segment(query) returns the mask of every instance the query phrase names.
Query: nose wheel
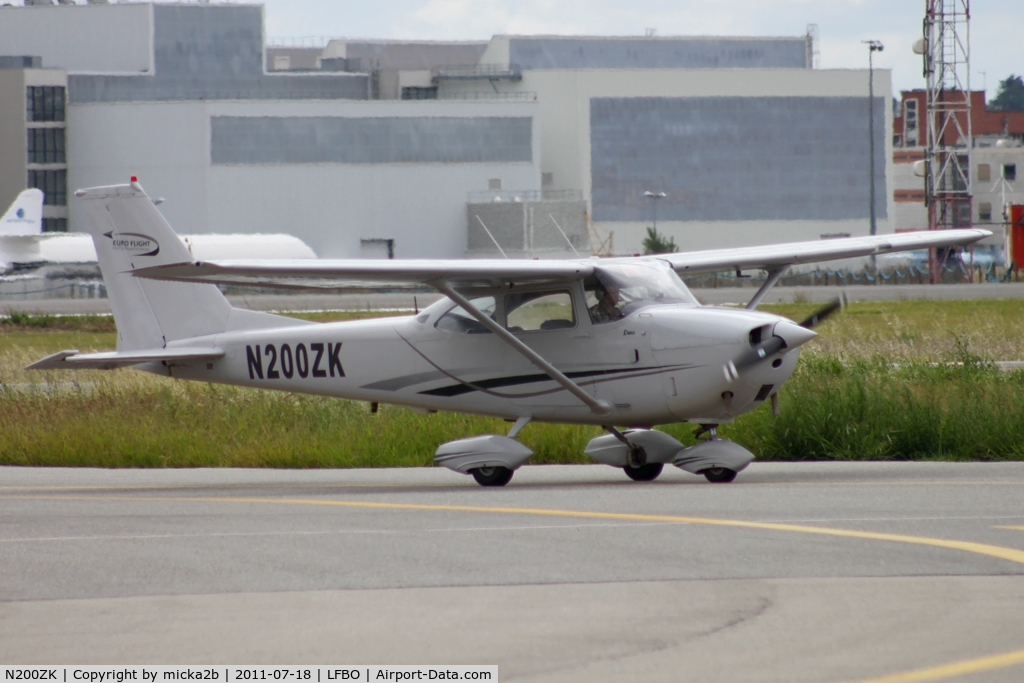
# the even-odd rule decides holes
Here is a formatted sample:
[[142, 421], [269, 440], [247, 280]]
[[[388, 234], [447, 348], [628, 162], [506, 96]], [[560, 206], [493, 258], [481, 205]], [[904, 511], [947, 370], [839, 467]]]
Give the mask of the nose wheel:
[[713, 467], [704, 470], [701, 472], [710, 483], [729, 483], [736, 479], [737, 473], [736, 471], [722, 467]]
[[635, 481], [652, 481], [660, 475], [663, 469], [663, 463], [649, 463], [635, 467], [628, 465], [624, 468], [626, 475], [631, 479]]
[[511, 479], [513, 475], [513, 470], [499, 466], [486, 466], [473, 469], [471, 472], [476, 482], [482, 486], [489, 487], [500, 487], [506, 485]]

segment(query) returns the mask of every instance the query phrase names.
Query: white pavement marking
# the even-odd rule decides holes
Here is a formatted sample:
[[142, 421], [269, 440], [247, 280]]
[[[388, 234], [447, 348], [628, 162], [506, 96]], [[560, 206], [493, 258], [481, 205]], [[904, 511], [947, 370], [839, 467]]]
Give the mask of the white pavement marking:
[[571, 529], [618, 527], [689, 526], [688, 522], [637, 522], [633, 523], [599, 524], [513, 526], [411, 529], [400, 530], [388, 529], [346, 529], [319, 531], [244, 532], [191, 534], [110, 535], [102, 536], [84, 536], [13, 538], [0, 539], [0, 543], [116, 540], [140, 540], [190, 538], [249, 537], [272, 536], [305, 536], [347, 534], [410, 534], [448, 532], [464, 532]]

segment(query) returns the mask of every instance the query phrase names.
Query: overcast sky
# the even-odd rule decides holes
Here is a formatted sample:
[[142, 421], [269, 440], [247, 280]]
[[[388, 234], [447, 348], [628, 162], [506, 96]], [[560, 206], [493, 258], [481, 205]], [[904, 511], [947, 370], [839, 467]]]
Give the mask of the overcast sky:
[[[880, 39], [886, 49], [875, 57], [876, 67], [893, 69], [894, 94], [902, 89], [924, 88], [920, 57], [912, 53], [911, 46], [920, 35], [926, 0], [629, 0], [373, 0], [266, 0], [266, 22], [268, 38], [331, 37], [442, 40], [486, 40], [498, 33], [539, 34], [642, 35], [647, 28], [654, 28], [659, 36], [694, 35], [791, 36], [805, 34], [808, 24], [818, 24], [821, 68], [867, 68], [867, 50], [860, 40]], [[994, 96], [999, 81], [1011, 74], [1024, 74], [1024, 0], [973, 0], [971, 27], [971, 89], [987, 87], [989, 100]]]

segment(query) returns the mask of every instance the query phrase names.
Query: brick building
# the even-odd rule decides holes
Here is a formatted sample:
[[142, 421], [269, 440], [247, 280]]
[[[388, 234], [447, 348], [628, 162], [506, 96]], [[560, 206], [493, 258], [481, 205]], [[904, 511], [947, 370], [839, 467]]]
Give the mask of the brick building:
[[[971, 91], [971, 161], [970, 176], [973, 198], [970, 215], [961, 217], [962, 224], [994, 228], [995, 236], [985, 242], [992, 246], [1002, 246], [1004, 233], [1001, 227], [1004, 222], [1003, 209], [1004, 203], [1024, 203], [1024, 183], [1019, 183], [1017, 177], [1018, 169], [1024, 172], [1024, 111], [994, 111], [987, 108], [985, 91]], [[914, 174], [914, 162], [923, 161], [928, 140], [925, 114], [926, 94], [924, 90], [903, 91], [893, 118], [893, 146], [895, 222], [897, 232], [927, 228], [927, 210], [924, 204], [924, 178]], [[955, 133], [947, 130], [948, 136]]]

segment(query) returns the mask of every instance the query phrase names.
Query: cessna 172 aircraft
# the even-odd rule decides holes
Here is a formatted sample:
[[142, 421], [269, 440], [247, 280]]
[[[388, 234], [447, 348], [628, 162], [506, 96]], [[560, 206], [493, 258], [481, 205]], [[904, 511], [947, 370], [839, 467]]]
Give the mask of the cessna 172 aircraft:
[[[920, 248], [968, 244], [991, 234], [985, 230], [967, 229], [855, 238], [641, 257], [567, 260], [418, 260], [196, 261], [133, 178], [131, 184], [79, 190], [118, 329], [117, 351], [100, 353], [59, 352], [28, 366], [33, 369], [134, 367], [172, 377], [404, 405], [427, 411], [456, 411], [500, 417], [514, 423], [508, 433], [461, 439], [439, 446], [434, 461], [488, 486], [504, 486], [533, 453], [515, 438], [531, 420], [599, 425], [609, 433], [592, 439], [585, 452], [596, 460], [622, 469], [633, 480], [654, 480], [667, 462], [714, 482], [729, 482], [755, 458], [748, 450], [717, 436], [715, 428], [773, 398], [796, 367], [800, 347], [816, 336], [813, 326], [837, 307], [833, 304], [801, 323], [755, 310], [765, 295], [791, 265]], [[447, 297], [414, 316], [321, 324], [231, 307], [214, 283], [322, 289], [369, 282], [432, 287]], [[764, 269], [769, 277], [743, 310], [708, 307], [698, 304], [678, 275], [730, 269]], [[697, 424], [706, 439], [688, 448], [653, 425], [684, 421]]]

